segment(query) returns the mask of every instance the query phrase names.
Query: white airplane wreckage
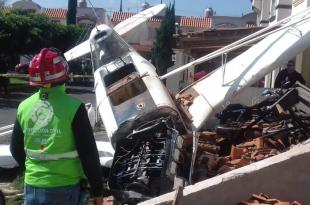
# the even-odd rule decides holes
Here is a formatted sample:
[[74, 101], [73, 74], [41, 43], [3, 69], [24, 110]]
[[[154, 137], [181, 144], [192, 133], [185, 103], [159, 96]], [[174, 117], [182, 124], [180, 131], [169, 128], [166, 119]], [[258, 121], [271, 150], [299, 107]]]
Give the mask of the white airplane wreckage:
[[[120, 201], [126, 203], [136, 203], [162, 194], [171, 191], [177, 186], [191, 184], [196, 160], [198, 137], [197, 133], [216, 111], [248, 87], [310, 46], [310, 13], [309, 9], [283, 20], [272, 26], [263, 29], [245, 38], [183, 66], [161, 77], [157, 75], [155, 67], [135, 51], [120, 37], [163, 10], [165, 6], [159, 5], [142, 12], [119, 24], [113, 29], [106, 25], [96, 26], [92, 31], [88, 40], [64, 54], [69, 61], [90, 53], [94, 72], [94, 86], [96, 97], [96, 110], [99, 114], [111, 143], [105, 143], [97, 144], [100, 153], [100, 159], [102, 166], [110, 168], [110, 173], [108, 185]], [[168, 91], [161, 80], [189, 68], [249, 44], [253, 44], [254, 41], [256, 44], [243, 53], [208, 75], [181, 91], [177, 96], [192, 95], [192, 102], [184, 109]], [[8, 147], [1, 147], [1, 166], [14, 167]], [[294, 88], [295, 99], [302, 99], [298, 97], [300, 90]], [[302, 91], [307, 93], [309, 89], [302, 87]], [[277, 103], [276, 99], [273, 103]]]

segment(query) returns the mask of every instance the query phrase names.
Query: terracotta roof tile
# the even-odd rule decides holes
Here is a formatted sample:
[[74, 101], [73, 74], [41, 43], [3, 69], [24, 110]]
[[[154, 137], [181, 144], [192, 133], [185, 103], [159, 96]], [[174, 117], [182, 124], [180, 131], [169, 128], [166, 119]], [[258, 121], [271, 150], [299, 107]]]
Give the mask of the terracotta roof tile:
[[66, 19], [67, 11], [67, 9], [57, 8], [46, 8], [46, 10], [44, 12], [45, 15], [51, 18], [64, 19]]
[[[52, 18], [62, 19], [66, 19], [67, 11], [67, 9], [57, 8], [46, 8], [43, 13], [44, 14], [49, 17]], [[9, 12], [12, 10], [12, 7], [10, 6], [4, 6], [0, 8], [0, 10], [6, 12], [4, 13]]]
[[[111, 20], [113, 22], [120, 22], [125, 20], [131, 17], [137, 13], [125, 12], [113, 12]], [[149, 20], [151, 22], [161, 22], [161, 18], [157, 17], [154, 17]]]
[[207, 18], [193, 17], [188, 17], [182, 16], [180, 22], [180, 26], [196, 27], [200, 27], [205, 28], [203, 27], [210, 28], [212, 27], [212, 22], [211, 18]]
[[248, 28], [253, 28], [257, 27], [256, 24], [252, 23], [247, 23], [246, 26]]
[[0, 7], [0, 11], [6, 13], [11, 11], [13, 9], [9, 6], [2, 6], [4, 7]]

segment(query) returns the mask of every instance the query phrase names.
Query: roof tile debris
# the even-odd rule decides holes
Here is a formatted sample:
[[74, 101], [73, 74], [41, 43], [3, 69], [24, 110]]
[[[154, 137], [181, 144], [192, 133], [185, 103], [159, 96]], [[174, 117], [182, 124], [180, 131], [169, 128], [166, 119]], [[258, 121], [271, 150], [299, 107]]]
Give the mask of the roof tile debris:
[[275, 198], [271, 198], [271, 197], [265, 194], [261, 193], [259, 194], [253, 194], [251, 198], [246, 201], [241, 202], [236, 205], [240, 205], [275, 205], [301, 205], [300, 203], [296, 201], [290, 202], [285, 202]]
[[[284, 90], [277, 90], [264, 100], [257, 104], [250, 107], [238, 104], [231, 105], [217, 115], [222, 123], [213, 130], [203, 131], [199, 132], [198, 148], [193, 177], [193, 182], [197, 182], [241, 167], [279, 154], [288, 150], [293, 146], [310, 138], [309, 125], [310, 127], [310, 88], [300, 85], [295, 88]], [[187, 115], [186, 111], [192, 103], [193, 99], [192, 95], [181, 95], [177, 97], [177, 101], [184, 112]]]

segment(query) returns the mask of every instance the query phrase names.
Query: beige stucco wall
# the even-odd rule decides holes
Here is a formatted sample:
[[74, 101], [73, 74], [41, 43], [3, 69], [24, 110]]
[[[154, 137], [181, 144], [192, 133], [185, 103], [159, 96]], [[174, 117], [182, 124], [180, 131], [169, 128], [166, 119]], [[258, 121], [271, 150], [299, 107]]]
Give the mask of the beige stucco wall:
[[[246, 201], [253, 194], [263, 193], [282, 200], [291, 202], [295, 200], [303, 204], [310, 204], [310, 199], [309, 195], [310, 183], [309, 177], [310, 169], [309, 163], [310, 157], [310, 144], [303, 145], [298, 145], [290, 150], [278, 155], [223, 174], [200, 182], [191, 186], [185, 187], [183, 194], [179, 201], [179, 205], [193, 204], [198, 205], [225, 205], [236, 204], [241, 201]], [[167, 205], [171, 204], [175, 196], [175, 191], [152, 199], [139, 204], [144, 205]]]

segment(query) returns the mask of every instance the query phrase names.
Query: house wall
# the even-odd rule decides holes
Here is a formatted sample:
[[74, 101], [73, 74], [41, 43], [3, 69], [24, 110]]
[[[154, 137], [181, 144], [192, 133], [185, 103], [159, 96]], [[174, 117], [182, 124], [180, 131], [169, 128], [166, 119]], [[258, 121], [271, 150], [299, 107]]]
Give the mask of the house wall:
[[275, 7], [275, 21], [277, 22], [287, 17], [288, 16], [290, 16], [292, 11], [292, 0], [276, 0]]
[[[78, 7], [77, 10], [77, 19], [81, 17], [88, 17], [90, 19], [94, 19], [97, 24], [103, 24], [101, 23], [109, 24], [106, 14], [106, 13], [105, 9], [101, 8], [94, 8], [97, 16], [95, 16], [95, 15], [92, 8], [88, 7]], [[98, 16], [98, 20], [97, 18]]]
[[[309, 162], [310, 158], [310, 143], [302, 145], [298, 145], [288, 151], [275, 156], [249, 165], [232, 171], [186, 187], [183, 192], [183, 196], [179, 200], [179, 205], [191, 204], [200, 205], [218, 205], [237, 204], [238, 202], [245, 201], [250, 198], [252, 194], [256, 194], [263, 193], [283, 201], [297, 201], [302, 204], [310, 204], [309, 190], [310, 188], [310, 180], [309, 176], [310, 170]], [[175, 191], [141, 203], [139, 205], [171, 204], [175, 196]]]
[[[171, 93], [176, 94], [182, 89], [184, 88], [193, 82], [194, 72], [194, 68], [191, 68], [184, 71], [178, 73], [167, 78], [166, 82], [166, 86], [169, 90]], [[192, 58], [192, 57], [185, 53], [183, 49], [174, 49], [175, 57], [175, 65], [168, 69], [168, 73], [181, 66], [190, 62], [191, 62]]]
[[[299, 69], [299, 71], [303, 76], [306, 81], [306, 84], [309, 88], [310, 86], [310, 48], [309, 48], [300, 54], [296, 57], [296, 69]], [[292, 14], [295, 14], [304, 10], [310, 7], [310, 0], [292, 0]]]
[[246, 19], [244, 19], [241, 17], [222, 16], [213, 16], [212, 19], [212, 27], [215, 28], [232, 28], [245, 27], [247, 22], [246, 23]]
[[253, 10], [257, 13], [257, 25], [260, 26], [267, 26], [269, 22], [269, 14], [271, 2], [271, 0], [253, 0], [252, 2], [252, 6]]

